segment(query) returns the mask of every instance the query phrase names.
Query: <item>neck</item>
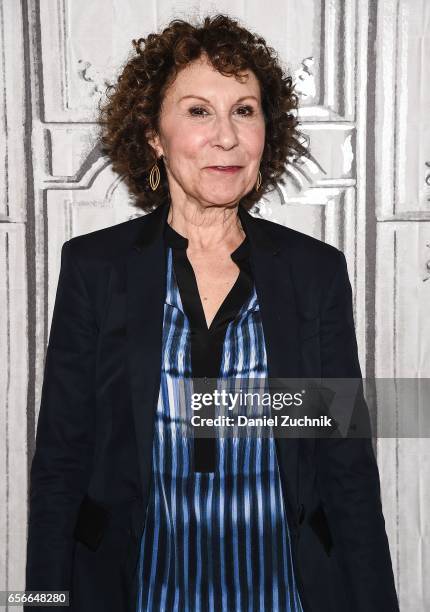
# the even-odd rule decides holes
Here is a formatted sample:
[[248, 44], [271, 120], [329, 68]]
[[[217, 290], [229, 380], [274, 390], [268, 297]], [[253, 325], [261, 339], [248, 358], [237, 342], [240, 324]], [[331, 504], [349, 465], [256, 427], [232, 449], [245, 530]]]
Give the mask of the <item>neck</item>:
[[245, 233], [241, 225], [238, 213], [238, 204], [231, 206], [205, 206], [188, 202], [181, 204], [171, 202], [167, 220], [168, 224], [177, 232], [188, 239], [188, 251], [193, 252], [214, 250], [220, 252], [225, 251], [231, 252], [245, 239]]

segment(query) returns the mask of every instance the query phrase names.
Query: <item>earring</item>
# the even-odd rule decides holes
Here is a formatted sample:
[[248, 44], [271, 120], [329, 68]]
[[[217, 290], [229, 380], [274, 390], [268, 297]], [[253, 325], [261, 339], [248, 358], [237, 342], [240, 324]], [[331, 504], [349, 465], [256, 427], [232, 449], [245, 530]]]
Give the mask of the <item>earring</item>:
[[160, 171], [156, 162], [152, 167], [150, 172], [149, 179], [150, 185], [152, 190], [154, 191], [158, 188], [160, 181]]
[[255, 188], [257, 192], [260, 188], [262, 182], [262, 178], [260, 170], [258, 173], [257, 182]]

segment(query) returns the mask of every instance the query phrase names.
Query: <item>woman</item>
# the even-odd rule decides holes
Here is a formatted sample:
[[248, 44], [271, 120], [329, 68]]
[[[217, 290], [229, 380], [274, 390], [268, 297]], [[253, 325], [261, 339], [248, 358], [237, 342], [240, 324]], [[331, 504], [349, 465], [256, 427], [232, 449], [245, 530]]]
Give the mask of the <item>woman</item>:
[[35, 454], [32, 466], [26, 589], [69, 590], [73, 611], [182, 610], [397, 611], [398, 607], [380, 498], [379, 477], [370, 439], [329, 437], [315, 439], [253, 437], [237, 440], [182, 436], [180, 432], [180, 382], [190, 378], [242, 377], [246, 378], [361, 377], [352, 311], [352, 294], [343, 252], [304, 234], [252, 216], [247, 210], [281, 177], [288, 157], [309, 154], [299, 141], [293, 110], [297, 102], [290, 79], [284, 76], [272, 49], [229, 17], [219, 15], [196, 26], [176, 19], [162, 32], [134, 42], [137, 54], [129, 60], [101, 113], [102, 141], [115, 169], [123, 175], [138, 206], [150, 213], [137, 219], [71, 239], [63, 245], [61, 270], [47, 354]]

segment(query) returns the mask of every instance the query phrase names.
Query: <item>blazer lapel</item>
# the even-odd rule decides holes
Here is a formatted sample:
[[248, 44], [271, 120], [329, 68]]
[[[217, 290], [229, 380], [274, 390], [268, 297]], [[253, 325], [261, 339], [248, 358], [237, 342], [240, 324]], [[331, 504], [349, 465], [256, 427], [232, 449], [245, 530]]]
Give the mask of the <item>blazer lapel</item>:
[[[147, 499], [151, 480], [153, 435], [161, 372], [162, 330], [166, 284], [166, 266], [163, 230], [171, 203], [166, 202], [144, 218], [143, 230], [127, 262], [127, 330], [128, 354], [132, 399], [143, 499]], [[284, 233], [278, 233], [263, 221], [256, 219], [239, 205], [239, 216], [250, 243], [250, 260], [261, 312], [268, 364], [268, 378], [296, 378], [300, 376], [299, 359], [300, 343], [295, 299], [290, 270], [290, 259]], [[276, 438], [276, 448], [284, 495], [290, 520], [296, 521], [298, 438]]]
[[161, 375], [162, 330], [166, 287], [166, 266], [164, 245], [162, 230], [167, 219], [168, 205], [163, 205], [144, 217], [143, 231], [127, 261], [127, 324], [128, 364], [130, 377], [132, 402], [143, 499], [148, 499], [152, 467], [152, 452], [155, 418]]
[[[283, 233], [277, 233], [272, 226], [268, 227], [264, 221], [256, 219], [241, 206], [239, 206], [239, 216], [243, 227], [250, 241], [251, 265], [259, 303], [266, 346], [268, 379], [287, 378], [297, 378], [301, 376], [299, 359], [300, 351], [300, 341], [296, 302], [294, 298], [294, 288], [291, 276], [291, 259], [289, 255], [289, 246]], [[286, 503], [289, 521], [297, 522], [298, 490], [298, 460], [299, 438], [276, 437], [275, 441], [284, 499]]]

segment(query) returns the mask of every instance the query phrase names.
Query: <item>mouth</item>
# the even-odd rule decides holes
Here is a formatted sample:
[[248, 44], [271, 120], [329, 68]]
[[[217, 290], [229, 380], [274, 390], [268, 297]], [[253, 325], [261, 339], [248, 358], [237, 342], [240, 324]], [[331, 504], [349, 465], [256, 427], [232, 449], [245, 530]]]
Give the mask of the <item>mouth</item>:
[[237, 172], [242, 169], [242, 166], [210, 166], [206, 168], [208, 170], [227, 173], [233, 173]]

